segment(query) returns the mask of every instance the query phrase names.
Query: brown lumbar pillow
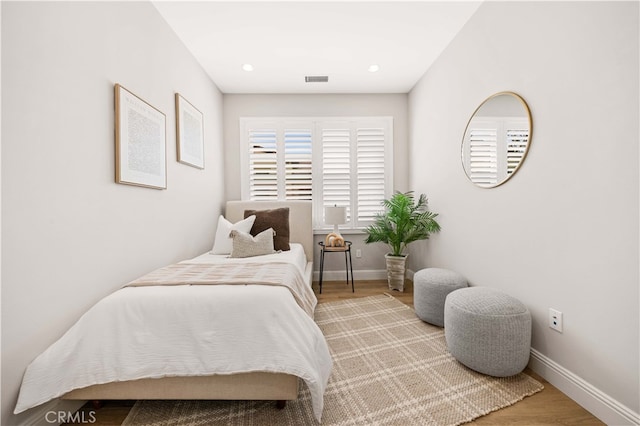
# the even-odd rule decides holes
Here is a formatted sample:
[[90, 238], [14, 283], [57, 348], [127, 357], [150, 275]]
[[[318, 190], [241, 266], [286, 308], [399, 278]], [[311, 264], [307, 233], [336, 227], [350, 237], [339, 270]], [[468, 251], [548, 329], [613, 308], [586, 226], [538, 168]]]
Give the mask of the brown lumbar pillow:
[[256, 219], [250, 231], [251, 235], [255, 236], [266, 229], [271, 228], [275, 231], [274, 244], [274, 249], [285, 251], [290, 250], [289, 239], [290, 241], [289, 214], [289, 207], [281, 208], [265, 210], [244, 210], [244, 217], [246, 218], [252, 215], [256, 215]]

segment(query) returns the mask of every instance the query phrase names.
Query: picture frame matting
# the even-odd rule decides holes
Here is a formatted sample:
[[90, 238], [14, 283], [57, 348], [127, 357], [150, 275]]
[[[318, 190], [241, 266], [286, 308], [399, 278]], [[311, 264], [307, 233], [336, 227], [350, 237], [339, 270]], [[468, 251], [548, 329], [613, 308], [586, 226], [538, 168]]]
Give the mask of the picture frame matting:
[[175, 96], [176, 118], [177, 161], [184, 164], [204, 170], [204, 125], [203, 114], [180, 94], [176, 92]]
[[115, 153], [116, 157], [115, 178], [116, 183], [139, 186], [157, 189], [166, 189], [167, 185], [166, 170], [166, 117], [162, 112], [128, 90], [119, 84], [115, 84]]

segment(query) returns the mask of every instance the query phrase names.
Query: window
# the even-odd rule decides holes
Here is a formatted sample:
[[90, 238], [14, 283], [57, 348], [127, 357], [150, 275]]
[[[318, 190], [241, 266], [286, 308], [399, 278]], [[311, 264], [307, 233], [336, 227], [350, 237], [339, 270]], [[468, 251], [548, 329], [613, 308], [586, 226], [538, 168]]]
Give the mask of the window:
[[248, 193], [243, 195], [243, 199], [258, 200], [272, 200], [285, 199], [312, 200], [312, 123], [296, 122], [254, 121], [247, 126], [243, 132], [246, 141], [243, 159], [246, 164], [244, 178], [248, 178]]
[[470, 180], [476, 184], [490, 186], [495, 185], [514, 172], [521, 162], [526, 152], [529, 137], [528, 122], [509, 117], [496, 117], [490, 118], [484, 117], [480, 119], [474, 118], [467, 130], [469, 143], [463, 148], [469, 150], [463, 157], [466, 161], [464, 169], [468, 171]]
[[242, 198], [252, 200], [278, 200], [293, 199], [313, 201], [314, 227], [328, 229], [323, 220], [324, 207], [334, 205], [347, 206], [347, 223], [340, 229], [360, 229], [370, 224], [381, 207], [381, 201], [392, 194], [392, 136], [393, 130], [391, 117], [329, 119], [325, 118], [240, 118], [242, 145], [241, 153], [242, 173]]
[[392, 147], [390, 142], [391, 120], [369, 120], [362, 119], [351, 121], [326, 121], [317, 124], [320, 137], [320, 148], [322, 152], [322, 188], [321, 197], [323, 204], [315, 213], [321, 216], [323, 207], [334, 205], [347, 206], [347, 227], [360, 228], [370, 224], [381, 207], [382, 200], [390, 196], [391, 192]]

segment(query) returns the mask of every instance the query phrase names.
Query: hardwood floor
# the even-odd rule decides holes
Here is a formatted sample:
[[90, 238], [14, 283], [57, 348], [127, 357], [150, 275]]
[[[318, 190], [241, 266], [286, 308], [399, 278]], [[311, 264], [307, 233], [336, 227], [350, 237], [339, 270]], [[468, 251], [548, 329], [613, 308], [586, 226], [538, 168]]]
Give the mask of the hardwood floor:
[[[519, 402], [513, 406], [494, 412], [467, 424], [472, 425], [605, 425], [576, 403], [531, 370], [526, 368], [525, 372], [533, 377], [544, 385], [544, 390]], [[407, 280], [404, 293], [390, 292], [385, 281], [355, 281], [355, 293], [351, 293], [351, 287], [346, 285], [345, 281], [327, 281], [323, 283], [323, 294], [317, 294], [319, 284], [314, 281], [314, 287], [320, 303], [387, 293], [391, 294], [399, 300], [408, 305], [413, 307], [413, 289], [411, 281]], [[89, 414], [92, 410], [96, 420], [93, 425], [121, 425], [135, 401], [105, 401], [104, 406], [96, 411], [89, 402], [81, 410], [85, 412], [84, 419], [90, 419]]]

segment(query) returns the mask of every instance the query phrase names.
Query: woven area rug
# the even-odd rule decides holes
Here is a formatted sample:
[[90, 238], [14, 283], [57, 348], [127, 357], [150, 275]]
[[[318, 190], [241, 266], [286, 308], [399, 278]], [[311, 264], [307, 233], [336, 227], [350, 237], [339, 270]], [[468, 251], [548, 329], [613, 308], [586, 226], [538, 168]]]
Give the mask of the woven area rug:
[[[380, 295], [319, 304], [314, 318], [326, 336], [334, 362], [334, 367], [324, 398], [323, 425], [457, 425], [513, 404], [541, 390], [544, 386], [524, 373], [509, 378], [494, 378], [474, 372], [456, 361], [447, 351], [443, 329], [425, 323], [419, 320], [412, 309], [390, 296]], [[137, 401], [122, 425], [174, 425], [187, 426], [212, 425], [317, 425], [312, 413], [309, 392], [301, 382], [299, 397], [296, 401], [288, 401], [284, 410], [277, 410], [274, 402], [260, 401]]]

